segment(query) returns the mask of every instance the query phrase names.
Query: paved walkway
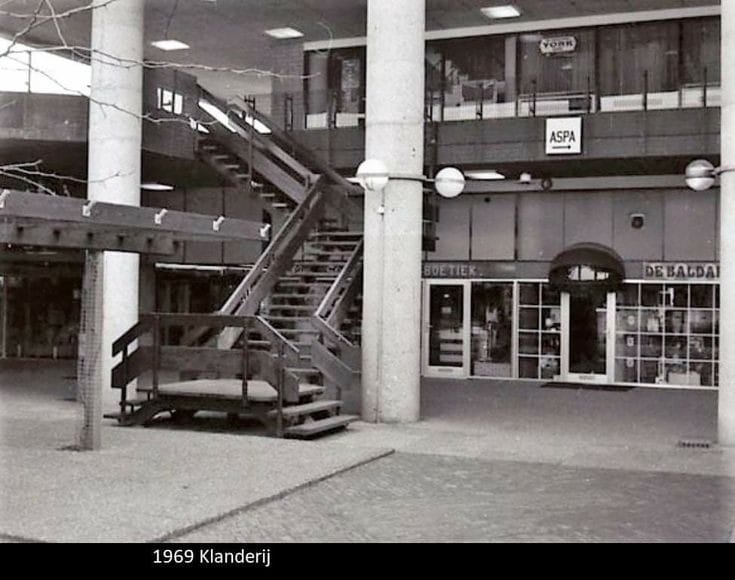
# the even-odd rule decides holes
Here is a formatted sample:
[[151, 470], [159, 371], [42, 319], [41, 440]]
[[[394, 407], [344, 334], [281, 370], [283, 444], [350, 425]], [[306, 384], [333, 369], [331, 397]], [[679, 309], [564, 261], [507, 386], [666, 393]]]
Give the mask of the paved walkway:
[[411, 425], [353, 424], [347, 432], [310, 443], [249, 436], [245, 427], [233, 433], [222, 419], [204, 416], [190, 431], [163, 424], [155, 429], [104, 427], [105, 449], [97, 454], [58, 450], [74, 440], [79, 407], [68, 399], [73, 391], [73, 364], [0, 363], [0, 490], [0, 538], [86, 541], [371, 541], [729, 541], [735, 524], [735, 453], [727, 448], [679, 448], [679, 440], [706, 441], [715, 437], [715, 392], [644, 389], [609, 391], [544, 388], [537, 384], [490, 381], [423, 381], [421, 422]]
[[0, 539], [84, 542], [136, 542], [161, 540], [265, 500], [279, 497], [293, 490], [390, 453], [390, 449], [324, 443], [319, 445], [240, 434], [210, 433], [180, 430], [122, 428], [109, 421], [103, 430], [103, 451], [83, 453], [61, 449], [75, 442], [80, 410], [78, 403], [67, 400], [73, 381], [73, 365], [28, 363], [0, 366], [0, 377]]

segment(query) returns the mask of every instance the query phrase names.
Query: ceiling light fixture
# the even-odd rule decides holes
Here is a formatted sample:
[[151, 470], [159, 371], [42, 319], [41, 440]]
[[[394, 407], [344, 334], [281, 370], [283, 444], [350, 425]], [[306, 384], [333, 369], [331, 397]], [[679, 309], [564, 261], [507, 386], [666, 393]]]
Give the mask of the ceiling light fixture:
[[516, 7], [512, 5], [502, 5], [500, 6], [492, 6], [481, 8], [481, 12], [487, 17], [491, 19], [496, 19], [515, 18], [520, 16], [521, 14], [520, 10]]
[[265, 34], [277, 39], [290, 39], [303, 37], [305, 35], [303, 33], [293, 28], [287, 27], [278, 28], [267, 30], [266, 29]]
[[506, 176], [494, 170], [471, 170], [469, 171], [465, 171], [464, 173], [467, 178], [474, 180], [504, 180]]
[[173, 39], [166, 39], [152, 42], [151, 41], [151, 45], [162, 50], [167, 51], [171, 51], [189, 49], [190, 46], [180, 41]]
[[142, 183], [140, 187], [144, 190], [151, 191], [170, 191], [174, 190], [174, 186], [166, 184], [151, 182], [147, 183]]

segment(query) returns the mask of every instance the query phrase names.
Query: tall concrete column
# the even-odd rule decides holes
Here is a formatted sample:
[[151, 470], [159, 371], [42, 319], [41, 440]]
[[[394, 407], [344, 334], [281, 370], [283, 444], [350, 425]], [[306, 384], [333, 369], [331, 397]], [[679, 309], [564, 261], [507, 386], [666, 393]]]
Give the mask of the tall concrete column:
[[[89, 116], [88, 199], [138, 206], [140, 202], [142, 83], [142, 67], [129, 64], [143, 61], [144, 0], [118, 0], [112, 3], [105, 0], [94, 0], [91, 37], [92, 59], [92, 71]], [[101, 279], [96, 282], [102, 285], [101, 302], [102, 316], [100, 382], [103, 386], [103, 404], [105, 409], [116, 409], [120, 394], [110, 388], [110, 371], [112, 367], [111, 343], [138, 320], [139, 257], [133, 254], [105, 252]]]
[[[419, 181], [391, 180], [383, 193], [367, 192], [365, 200], [365, 235], [362, 346], [363, 360], [362, 371], [363, 419], [376, 422], [411, 422], [419, 419], [420, 369], [422, 199], [422, 185]], [[423, 171], [424, 50], [425, 0], [368, 0], [367, 28], [366, 159], [375, 158], [384, 161], [390, 173], [421, 175]]]
[[[720, 187], [720, 326], [718, 413], [718, 440], [721, 445], [735, 446], [735, 172], [728, 171], [721, 174]], [[735, 3], [723, 0], [721, 8], [721, 164], [723, 168], [735, 168]]]

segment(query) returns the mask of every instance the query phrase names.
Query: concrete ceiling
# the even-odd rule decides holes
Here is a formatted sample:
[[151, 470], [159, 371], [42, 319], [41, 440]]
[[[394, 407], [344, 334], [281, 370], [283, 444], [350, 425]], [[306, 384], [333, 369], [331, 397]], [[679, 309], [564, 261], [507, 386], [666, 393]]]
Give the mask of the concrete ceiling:
[[[300, 52], [303, 41], [323, 41], [332, 38], [349, 38], [365, 36], [367, 0], [146, 0], [146, 58], [181, 63], [196, 63], [212, 67], [274, 70], [274, 59], [281, 63], [286, 55]], [[521, 10], [522, 16], [513, 22], [651, 10], [719, 5], [718, 0], [507, 0]], [[440, 30], [487, 25], [492, 23], [479, 12], [480, 7], [508, 3], [502, 0], [427, 0], [427, 30]], [[196, 73], [205, 86], [221, 95], [270, 92], [270, 77], [253, 73], [246, 75], [200, 71]], [[12, 15], [32, 14], [39, 5], [39, 0], [7, 0], [0, 3], [0, 33], [11, 34], [23, 28], [27, 20]], [[61, 30], [69, 44], [89, 46], [90, 13], [86, 12], [62, 21]], [[50, 22], [34, 29], [26, 38], [27, 42], [42, 45], [59, 45], [59, 35]], [[277, 41], [265, 35], [264, 29], [291, 26], [303, 32], [304, 38], [288, 41]], [[150, 46], [150, 41], [172, 37], [191, 45], [191, 50], [167, 53]], [[89, 0], [49, 0], [58, 12], [87, 4]], [[49, 12], [44, 6], [41, 14]]]

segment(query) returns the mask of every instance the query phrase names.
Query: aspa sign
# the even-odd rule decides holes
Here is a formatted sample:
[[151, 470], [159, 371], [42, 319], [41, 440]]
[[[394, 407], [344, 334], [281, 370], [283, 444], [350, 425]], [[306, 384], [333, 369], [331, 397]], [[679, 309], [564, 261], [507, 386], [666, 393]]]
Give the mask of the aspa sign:
[[560, 37], [543, 38], [540, 42], [539, 47], [542, 54], [549, 55], [561, 53], [572, 52], [576, 49], [577, 41], [574, 36], [564, 36]]
[[581, 117], [572, 117], [570, 118], [550, 118], [546, 119], [546, 134], [545, 151], [547, 155], [570, 154], [580, 154], [582, 150], [582, 121]]

